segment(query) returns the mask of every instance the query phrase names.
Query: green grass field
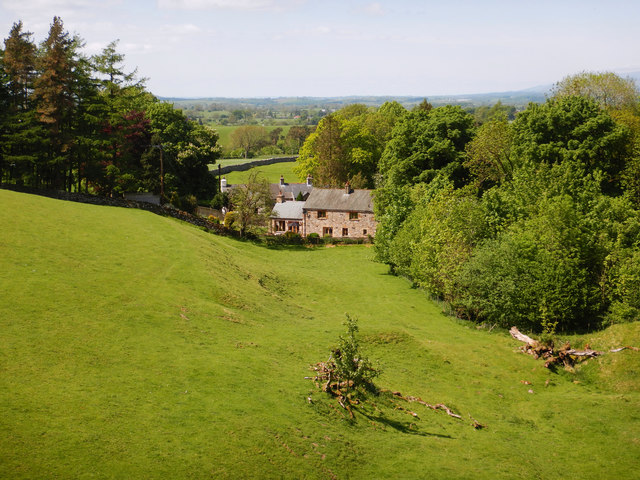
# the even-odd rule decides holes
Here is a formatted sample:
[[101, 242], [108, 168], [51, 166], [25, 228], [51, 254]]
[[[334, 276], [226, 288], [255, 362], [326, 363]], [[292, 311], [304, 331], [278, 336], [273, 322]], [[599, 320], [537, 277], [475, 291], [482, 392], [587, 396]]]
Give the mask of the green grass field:
[[[503, 331], [487, 331], [440, 314], [439, 307], [401, 278], [388, 275], [385, 266], [372, 262], [372, 250], [364, 246], [306, 249], [274, 249], [209, 234], [178, 221], [135, 210], [77, 204], [0, 190], [0, 478], [523, 478], [637, 478], [640, 459], [640, 353], [627, 350], [588, 361], [574, 373], [549, 371], [537, 360], [518, 352], [518, 344]], [[342, 332], [345, 311], [359, 319], [364, 351], [384, 369], [376, 384], [435, 403], [443, 402], [463, 416], [461, 421], [413, 403], [410, 407], [420, 418], [387, 408], [368, 418], [357, 412], [353, 423], [307, 379], [310, 364], [324, 360]], [[595, 350], [640, 343], [640, 322], [570, 339], [576, 346], [588, 341]], [[488, 427], [479, 431], [472, 427], [470, 416]]]
[[[225, 149], [231, 149], [231, 135], [234, 130], [238, 128], [238, 125], [225, 125], [213, 124], [209, 125], [218, 132], [219, 136], [219, 144]], [[290, 125], [286, 125], [282, 126], [264, 126], [268, 133], [277, 128], [282, 128], [281, 136], [286, 136], [288, 132], [291, 127]]]
[[290, 162], [284, 162], [275, 164], [256, 167], [245, 171], [233, 171], [223, 175], [227, 178], [228, 184], [237, 184], [246, 183], [247, 180], [250, 174], [256, 171], [258, 172], [271, 183], [278, 183], [280, 180], [280, 176], [283, 175], [287, 183], [296, 183], [301, 181], [293, 172], [293, 166], [295, 165], [295, 161]]

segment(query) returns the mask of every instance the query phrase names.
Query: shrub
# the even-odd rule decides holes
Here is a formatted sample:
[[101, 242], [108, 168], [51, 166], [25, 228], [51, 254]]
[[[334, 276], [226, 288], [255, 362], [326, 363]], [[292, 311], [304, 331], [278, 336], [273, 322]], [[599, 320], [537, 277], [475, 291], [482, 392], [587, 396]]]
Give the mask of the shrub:
[[287, 231], [283, 236], [288, 244], [297, 245], [303, 244], [302, 243], [302, 238], [300, 234], [295, 232], [289, 231]]
[[198, 205], [196, 197], [194, 195], [190, 195], [178, 196], [174, 194], [171, 198], [171, 204], [178, 209], [192, 214], [196, 213]]
[[623, 323], [633, 321], [640, 320], [640, 251], [637, 250], [629, 254], [627, 258], [622, 261], [617, 273], [613, 288], [614, 300], [611, 305], [606, 319], [611, 323]]
[[215, 209], [220, 210], [224, 207], [229, 208], [230, 203], [229, 196], [227, 192], [217, 192], [214, 196], [210, 203], [211, 208]]
[[470, 260], [461, 270], [458, 279], [466, 291], [465, 305], [471, 310], [472, 317], [476, 312], [482, 318], [505, 327], [512, 325], [537, 331], [554, 332], [556, 327], [562, 331], [588, 326], [603, 310], [603, 299], [599, 292], [597, 283], [592, 281], [593, 274], [589, 266], [594, 255], [593, 237], [569, 196], [559, 196], [546, 200], [542, 200], [539, 214], [513, 225], [496, 239], [487, 242], [475, 250]]
[[228, 228], [231, 228], [235, 221], [235, 212], [231, 211], [225, 215], [224, 222], [224, 226]]
[[264, 156], [277, 155], [282, 154], [282, 152], [280, 148], [279, 148], [275, 145], [269, 145], [264, 147], [259, 151], [259, 155]]
[[310, 233], [306, 238], [309, 244], [315, 245], [319, 244], [323, 241], [318, 233]]

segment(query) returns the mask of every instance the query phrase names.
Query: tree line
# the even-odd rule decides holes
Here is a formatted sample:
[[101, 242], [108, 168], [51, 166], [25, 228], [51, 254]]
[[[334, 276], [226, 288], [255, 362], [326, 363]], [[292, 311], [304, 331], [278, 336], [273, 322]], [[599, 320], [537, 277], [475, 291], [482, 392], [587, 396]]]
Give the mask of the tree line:
[[428, 101], [409, 111], [391, 102], [377, 109], [353, 105], [324, 118], [302, 147], [297, 169], [299, 175], [313, 174], [315, 183], [338, 187], [348, 181], [354, 186], [374, 188], [376, 217], [379, 222], [375, 243], [376, 258], [444, 302], [456, 316], [491, 325], [516, 326], [550, 334], [560, 331], [593, 329], [613, 323], [640, 319], [640, 119], [639, 92], [633, 81], [608, 73], [580, 73], [559, 82], [546, 102], [529, 106], [516, 115], [504, 108], [489, 109], [482, 125], [459, 106], [432, 107]]
[[220, 154], [217, 133], [212, 129], [187, 119], [185, 115], [170, 104], [161, 102], [145, 89], [144, 80], [137, 78], [137, 73], [123, 71], [124, 55], [117, 51], [118, 41], [111, 42], [99, 55], [87, 56], [82, 53], [84, 42], [79, 36], [67, 33], [60, 17], [54, 17], [47, 38], [36, 46], [32, 33], [25, 30], [21, 21], [14, 23], [0, 53], [0, 181], [40, 188], [80, 191], [103, 195], [119, 195], [125, 192], [147, 191], [164, 194], [164, 198], [178, 204], [193, 205], [197, 199], [210, 199], [215, 192], [215, 181], [208, 173], [208, 165], [214, 163]]
[[230, 135], [231, 151], [225, 153], [232, 158], [241, 156], [246, 159], [257, 155], [278, 155], [285, 154], [294, 155], [298, 153], [302, 145], [314, 128], [310, 126], [291, 126], [285, 136], [283, 127], [278, 127], [268, 130], [265, 127], [256, 125], [244, 125], [236, 128]]

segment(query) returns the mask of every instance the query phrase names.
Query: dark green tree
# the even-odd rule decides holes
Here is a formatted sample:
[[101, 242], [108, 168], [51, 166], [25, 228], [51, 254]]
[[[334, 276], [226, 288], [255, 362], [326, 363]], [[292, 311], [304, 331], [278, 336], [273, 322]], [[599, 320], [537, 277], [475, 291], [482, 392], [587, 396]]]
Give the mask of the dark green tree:
[[473, 138], [474, 132], [473, 118], [457, 106], [446, 106], [429, 110], [417, 109], [404, 116], [394, 128], [381, 160], [379, 169], [383, 184], [409, 185], [431, 181], [441, 169], [447, 168], [449, 176], [459, 185], [466, 183], [466, 170], [462, 166], [465, 156], [465, 149], [468, 142]]
[[35, 115], [33, 89], [36, 76], [37, 49], [31, 38], [32, 33], [23, 31], [22, 21], [13, 24], [9, 37], [4, 42], [5, 47], [2, 57], [3, 90], [4, 106], [0, 126], [0, 153], [2, 157], [2, 168], [8, 170], [8, 175], [14, 181], [31, 183], [35, 186], [37, 181], [36, 170], [44, 142], [44, 130]]
[[512, 125], [513, 137], [512, 155], [519, 164], [527, 162], [552, 164], [572, 161], [584, 168], [585, 172], [593, 172], [597, 170], [604, 172], [603, 187], [607, 192], [619, 192], [621, 176], [627, 161], [631, 156], [631, 134], [628, 128], [615, 122], [609, 114], [598, 106], [594, 101], [584, 97], [569, 96], [548, 100], [544, 105], [530, 104], [528, 108], [520, 114]]

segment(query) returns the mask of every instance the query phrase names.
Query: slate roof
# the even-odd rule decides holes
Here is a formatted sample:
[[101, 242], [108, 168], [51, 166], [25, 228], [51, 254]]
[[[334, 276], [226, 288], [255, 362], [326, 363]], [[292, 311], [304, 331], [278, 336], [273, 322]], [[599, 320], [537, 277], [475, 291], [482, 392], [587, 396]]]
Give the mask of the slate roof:
[[313, 186], [309, 186], [305, 183], [286, 183], [283, 185], [276, 183], [270, 184], [270, 189], [271, 197], [275, 200], [281, 190], [285, 198], [295, 200], [300, 192], [302, 192], [302, 195], [306, 197], [313, 189]]
[[316, 188], [311, 193], [305, 203], [304, 208], [306, 210], [350, 211], [359, 212], [373, 212], [373, 203], [371, 190], [353, 190], [347, 195], [344, 188], [338, 189], [324, 189]]
[[273, 209], [271, 216], [273, 218], [303, 220], [303, 208], [306, 202], [302, 201], [287, 201], [282, 203], [276, 203]]

